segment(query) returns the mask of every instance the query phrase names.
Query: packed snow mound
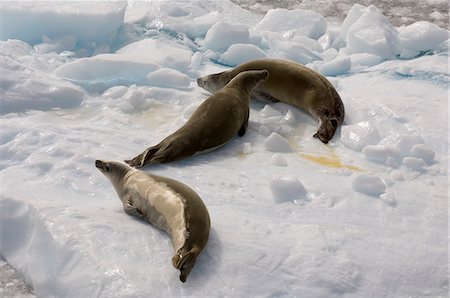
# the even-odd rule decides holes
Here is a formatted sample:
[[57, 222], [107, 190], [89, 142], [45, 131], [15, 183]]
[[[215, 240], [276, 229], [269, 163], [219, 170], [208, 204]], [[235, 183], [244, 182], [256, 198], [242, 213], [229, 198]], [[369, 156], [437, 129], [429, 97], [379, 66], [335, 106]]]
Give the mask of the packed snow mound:
[[82, 89], [70, 83], [55, 77], [49, 72], [65, 62], [64, 58], [56, 54], [44, 54], [34, 53], [30, 45], [21, 41], [15, 40], [9, 40], [7, 41], [0, 41], [0, 54], [3, 59], [0, 60], [0, 67], [1, 71], [0, 82], [0, 91], [2, 95], [0, 99], [0, 113], [23, 112], [31, 109], [42, 110], [49, 110], [55, 108], [65, 108], [76, 107], [82, 102], [86, 95]]
[[349, 12], [343, 24], [341, 34], [346, 43], [348, 51], [351, 53], [367, 53], [374, 54], [386, 59], [390, 59], [393, 58], [400, 53], [400, 41], [398, 31], [382, 13], [374, 6], [365, 7], [356, 3]]
[[248, 43], [250, 35], [248, 26], [243, 24], [232, 24], [220, 21], [213, 25], [208, 31], [205, 37], [204, 42], [204, 47], [218, 52], [223, 52], [229, 48], [233, 44]]
[[360, 174], [354, 176], [352, 180], [351, 185], [354, 190], [368, 195], [377, 197], [386, 192], [387, 187], [383, 180], [377, 176], [369, 174]]
[[256, 25], [255, 29], [261, 31], [278, 32], [284, 34], [306, 36], [316, 40], [325, 33], [327, 28], [327, 22], [323, 16], [317, 12], [306, 10], [297, 9], [295, 10], [289, 10], [280, 8], [278, 9], [272, 9], [268, 11], [263, 20]]
[[286, 153], [293, 152], [293, 150], [288, 141], [283, 137], [279, 134], [275, 132], [272, 132], [269, 137], [266, 138], [264, 142], [264, 146], [266, 150], [273, 152], [282, 152]]
[[377, 145], [381, 138], [378, 132], [378, 130], [372, 122], [364, 121], [359, 123], [351, 125], [343, 125], [341, 129], [341, 142], [347, 147], [352, 149], [356, 151], [361, 151], [365, 146], [370, 145]]
[[[130, 44], [120, 49], [115, 54], [102, 54], [87, 58], [82, 58], [63, 65], [54, 72], [58, 77], [66, 79], [85, 88], [90, 91], [102, 92], [111, 87], [117, 85], [124, 85], [128, 86], [132, 84], [145, 85], [149, 85], [148, 74], [162, 67], [171, 68], [184, 72], [188, 72], [191, 63], [192, 53], [191, 51], [179, 46], [175, 46], [168, 42], [167, 43], [157, 39], [145, 39]], [[179, 83], [186, 86], [186, 78], [178, 76], [177, 81]], [[185, 82], [181, 83], [180, 80], [184, 80]], [[159, 76], [163, 75], [160, 71]]]
[[441, 44], [449, 39], [449, 32], [446, 30], [432, 23], [425, 21], [420, 21], [412, 24], [408, 26], [399, 28], [399, 35], [401, 44], [403, 49], [406, 50], [415, 51], [416, 55], [423, 51], [434, 50]]
[[288, 201], [303, 200], [308, 200], [307, 191], [301, 182], [297, 179], [293, 177], [282, 177], [280, 178], [275, 178], [271, 180], [269, 186], [272, 193], [273, 198], [276, 203], [280, 203]]
[[220, 56], [220, 60], [226, 64], [232, 66], [236, 66], [243, 63], [247, 62], [251, 60], [265, 58], [266, 56], [265, 52], [258, 47], [252, 44], [234, 44], [229, 47], [227, 51]]
[[42, 42], [43, 38], [47, 37], [52, 39], [69, 35], [75, 36], [77, 42], [81, 44], [86, 44], [89, 42], [94, 42], [98, 44], [107, 43], [111, 43], [115, 37], [118, 29], [122, 24], [125, 11], [127, 5], [127, 1], [110, 1], [106, 2], [100, 1], [40, 1], [38, 6], [33, 0], [28, 2], [20, 1], [2, 1], [0, 8], [0, 13], [1, 17], [0, 24], [0, 40], [15, 39], [19, 39], [33, 45]]

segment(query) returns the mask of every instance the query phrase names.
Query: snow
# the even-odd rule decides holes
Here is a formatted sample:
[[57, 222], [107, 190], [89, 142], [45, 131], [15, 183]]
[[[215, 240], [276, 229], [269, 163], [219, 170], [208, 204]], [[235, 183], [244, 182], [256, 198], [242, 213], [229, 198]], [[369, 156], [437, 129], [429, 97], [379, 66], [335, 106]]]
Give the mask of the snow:
[[[372, 297], [446, 296], [448, 292], [447, 262], [448, 254], [448, 110], [448, 31], [418, 19], [407, 27], [396, 27], [374, 7], [353, 6], [343, 23], [331, 24], [317, 13], [305, 10], [277, 9], [262, 17], [225, 1], [77, 2], [29, 2], [1, 2], [2, 28], [7, 28], [0, 40], [0, 156], [0, 255], [26, 283], [25, 287], [8, 274], [0, 274], [0, 295], [27, 296], [27, 286], [37, 297], [91, 297], [200, 296], [237, 296]], [[151, 166], [143, 170], [176, 179], [195, 189], [205, 203], [211, 216], [212, 229], [209, 241], [186, 284], [181, 284], [171, 263], [172, 249], [170, 237], [141, 220], [125, 214], [112, 186], [94, 167], [95, 158], [123, 160], [134, 156], [180, 128], [209, 94], [194, 84], [197, 77], [226, 70], [231, 65], [262, 56], [293, 59], [326, 74], [343, 99], [346, 110], [345, 122], [327, 146], [312, 137], [319, 124], [305, 112], [283, 103], [250, 101], [250, 120], [245, 136], [237, 137], [220, 149], [168, 164]]]

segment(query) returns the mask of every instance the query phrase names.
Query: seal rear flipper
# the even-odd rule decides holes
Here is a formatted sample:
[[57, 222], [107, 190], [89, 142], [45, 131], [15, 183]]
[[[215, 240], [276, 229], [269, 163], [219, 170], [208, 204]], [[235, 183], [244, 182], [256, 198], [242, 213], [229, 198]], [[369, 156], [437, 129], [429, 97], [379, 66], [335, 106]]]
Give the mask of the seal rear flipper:
[[172, 259], [172, 262], [174, 267], [180, 270], [180, 281], [185, 282], [186, 282], [188, 276], [191, 272], [196, 262], [198, 255], [198, 251], [193, 248], [187, 253], [183, 255], [181, 253], [177, 253]]
[[160, 148], [160, 144], [158, 144], [158, 145], [148, 148], [143, 152], [132, 159], [130, 160], [125, 160], [125, 164], [126, 163], [133, 167], [139, 168], [151, 163], [152, 163], [152, 158], [155, 154]]

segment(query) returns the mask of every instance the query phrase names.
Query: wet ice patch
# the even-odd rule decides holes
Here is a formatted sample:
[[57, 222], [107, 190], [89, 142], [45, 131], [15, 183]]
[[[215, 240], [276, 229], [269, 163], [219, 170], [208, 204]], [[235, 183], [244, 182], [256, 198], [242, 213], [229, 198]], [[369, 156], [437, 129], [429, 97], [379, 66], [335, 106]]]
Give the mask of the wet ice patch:
[[234, 44], [229, 47], [227, 51], [220, 56], [220, 60], [228, 65], [235, 66], [247, 62], [251, 60], [265, 58], [266, 54], [258, 47], [254, 45], [250, 44]]
[[368, 195], [377, 197], [386, 192], [387, 187], [385, 183], [382, 179], [377, 176], [372, 175], [368, 174], [360, 174], [354, 176], [351, 182], [351, 186], [353, 190], [363, 193]]
[[265, 139], [264, 144], [264, 148], [269, 151], [274, 152], [282, 152], [286, 153], [293, 152], [293, 150], [288, 141], [283, 137], [279, 134], [275, 132], [273, 132]]
[[307, 195], [307, 191], [301, 182], [297, 179], [293, 177], [282, 177], [280, 178], [275, 178], [271, 180], [269, 185], [273, 198], [276, 203], [280, 203], [288, 201], [303, 200], [308, 200]]
[[365, 146], [378, 144], [381, 138], [376, 127], [370, 122], [366, 121], [351, 125], [346, 125], [342, 126], [341, 131], [341, 140], [343, 144], [347, 147], [356, 151], [361, 151]]
[[323, 16], [318, 13], [313, 11], [297, 9], [295, 10], [289, 10], [281, 8], [269, 10], [261, 22], [256, 25], [255, 29], [261, 31], [279, 32], [285, 34], [305, 36], [309, 37], [313, 39], [317, 39], [325, 33], [327, 28], [327, 22]]

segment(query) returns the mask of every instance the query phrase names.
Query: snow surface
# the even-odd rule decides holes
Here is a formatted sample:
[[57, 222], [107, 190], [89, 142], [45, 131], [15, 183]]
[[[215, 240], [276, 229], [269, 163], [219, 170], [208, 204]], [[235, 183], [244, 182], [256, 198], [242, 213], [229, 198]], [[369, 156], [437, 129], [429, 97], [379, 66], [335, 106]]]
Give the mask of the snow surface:
[[[201, 296], [403, 297], [446, 296], [448, 292], [447, 260], [448, 254], [448, 31], [422, 22], [397, 28], [375, 7], [353, 6], [343, 24], [333, 25], [315, 12], [304, 10], [274, 10], [264, 17], [242, 9], [227, 1], [95, 2], [30, 2], [9, 2], [0, 6], [2, 28], [7, 28], [0, 41], [0, 115], [1, 119], [0, 140], [0, 256], [21, 275], [37, 297], [102, 297]], [[144, 170], [183, 181], [199, 193], [211, 213], [212, 227], [209, 243], [185, 284], [180, 283], [172, 262], [171, 238], [143, 221], [126, 215], [113, 188], [93, 164], [96, 158], [124, 160], [155, 144], [185, 123], [198, 105], [209, 95], [194, 84], [197, 77], [226, 69], [225, 64], [238, 63], [240, 49], [250, 58], [262, 53], [268, 57], [289, 58], [329, 75], [345, 104], [347, 119], [327, 146], [312, 137], [318, 125], [309, 115], [287, 104], [252, 102], [247, 133], [215, 151], [169, 164], [152, 166]], [[1, 293], [21, 295], [23, 286], [6, 282]]]

